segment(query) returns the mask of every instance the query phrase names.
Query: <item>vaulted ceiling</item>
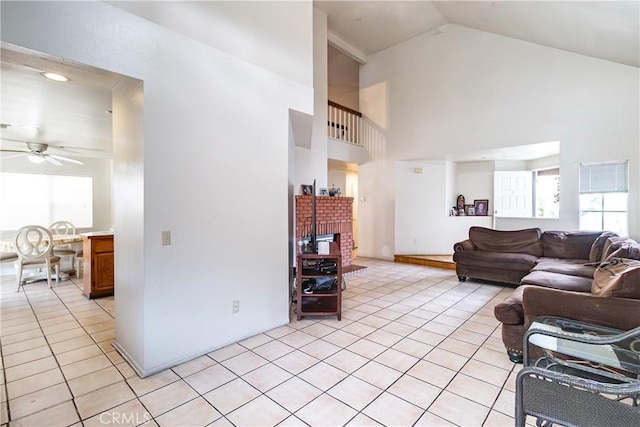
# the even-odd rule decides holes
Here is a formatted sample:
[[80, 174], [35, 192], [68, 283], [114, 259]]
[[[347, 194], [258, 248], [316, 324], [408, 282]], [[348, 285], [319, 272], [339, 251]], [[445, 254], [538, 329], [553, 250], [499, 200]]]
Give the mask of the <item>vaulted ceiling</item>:
[[366, 56], [377, 52], [421, 34], [433, 32], [449, 24], [454, 24], [525, 41], [636, 67], [640, 67], [640, 2], [636, 0], [626, 1], [421, 1], [330, 1], [316, 0], [313, 5], [328, 16], [328, 31]]
[[[314, 1], [314, 7], [328, 15], [328, 29], [332, 38], [345, 43], [364, 57], [421, 34], [436, 31], [447, 25], [456, 24], [636, 67], [640, 64], [640, 2], [636, 1], [365, 1]], [[0, 55], [2, 63], [2, 121], [12, 127], [0, 129], [4, 148], [24, 148], [25, 144], [17, 141], [36, 141], [50, 144], [50, 148], [63, 147], [56, 154], [88, 156], [111, 156], [111, 118], [104, 110], [110, 110], [111, 89], [124, 77], [32, 52], [13, 46], [4, 45]], [[50, 68], [61, 70], [71, 77], [71, 84], [46, 81], [39, 73]], [[204, 14], [213, 12], [204, 2], [190, 2], [190, 7], [201, 7]]]

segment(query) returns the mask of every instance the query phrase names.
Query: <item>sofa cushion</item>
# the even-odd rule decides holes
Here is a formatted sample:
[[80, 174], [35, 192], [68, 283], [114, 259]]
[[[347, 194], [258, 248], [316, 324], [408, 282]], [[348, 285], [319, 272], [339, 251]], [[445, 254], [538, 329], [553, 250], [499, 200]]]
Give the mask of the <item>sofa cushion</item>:
[[596, 265], [588, 265], [589, 260], [573, 259], [563, 259], [541, 258], [532, 271], [544, 271], [568, 275], [583, 277], [591, 279], [593, 278], [593, 274], [596, 268]]
[[537, 228], [509, 231], [496, 230], [483, 227], [473, 226], [469, 230], [469, 238], [478, 250], [506, 253], [516, 253], [527, 254], [538, 257], [542, 255], [542, 248], [540, 242], [541, 230]]
[[615, 265], [608, 265], [602, 264], [598, 269], [594, 276], [592, 283], [591, 292], [594, 296], [640, 299], [640, 261], [636, 260], [618, 259], [620, 262]]
[[617, 237], [618, 235], [612, 232], [604, 232], [596, 238], [591, 247], [589, 255], [589, 260], [592, 262], [598, 262], [602, 260], [602, 255], [604, 247], [609, 237]]
[[542, 235], [541, 239], [542, 243], [544, 257], [555, 258], [589, 259], [591, 249], [594, 242], [602, 233], [601, 231], [576, 231], [572, 232], [558, 231], [545, 231]]
[[581, 277], [546, 271], [534, 270], [525, 276], [521, 281], [522, 284], [533, 285], [564, 290], [580, 292], [591, 292], [593, 278]]
[[454, 253], [453, 258], [455, 262], [469, 266], [479, 267], [479, 270], [495, 270], [497, 269], [519, 271], [530, 271], [535, 265], [537, 257], [529, 254], [521, 253], [489, 252], [491, 251], [474, 250], [476, 251], [467, 251]]

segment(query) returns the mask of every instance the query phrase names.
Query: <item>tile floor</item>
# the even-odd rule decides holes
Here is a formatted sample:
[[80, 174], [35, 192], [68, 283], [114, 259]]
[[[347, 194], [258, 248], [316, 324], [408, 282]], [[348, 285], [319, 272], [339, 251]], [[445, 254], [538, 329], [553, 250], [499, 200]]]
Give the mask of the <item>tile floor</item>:
[[369, 267], [346, 277], [342, 321], [332, 318], [305, 318], [226, 347], [141, 380], [111, 346], [114, 336], [114, 298], [86, 300], [80, 292], [81, 280], [65, 281], [49, 290], [44, 281], [25, 286], [25, 292], [16, 293], [13, 278], [0, 282], [2, 374], [0, 425], [20, 426], [115, 425], [203, 426], [207, 425], [264, 426], [287, 425], [414, 426], [513, 426], [515, 373], [521, 367], [510, 362], [502, 346], [499, 323], [493, 318], [493, 306], [510, 294], [512, 288], [469, 282], [459, 283], [452, 270], [358, 258], [355, 263]]

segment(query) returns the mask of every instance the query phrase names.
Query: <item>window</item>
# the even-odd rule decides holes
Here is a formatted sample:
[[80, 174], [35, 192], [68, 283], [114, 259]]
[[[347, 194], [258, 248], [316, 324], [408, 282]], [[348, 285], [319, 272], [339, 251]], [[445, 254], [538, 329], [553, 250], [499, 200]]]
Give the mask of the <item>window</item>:
[[628, 234], [628, 161], [603, 163], [580, 164], [579, 229], [584, 230], [592, 230], [613, 231], [624, 237]]
[[535, 217], [544, 218], [559, 218], [560, 177], [560, 173], [559, 168], [550, 169], [534, 171], [534, 178], [535, 184], [534, 189], [535, 193], [534, 202], [534, 209]]
[[48, 175], [36, 174], [1, 172], [0, 177], [0, 230], [15, 230], [25, 225], [34, 224], [43, 225], [47, 227], [52, 223], [59, 220], [69, 221], [79, 228], [89, 228], [93, 226], [93, 178], [81, 176]]

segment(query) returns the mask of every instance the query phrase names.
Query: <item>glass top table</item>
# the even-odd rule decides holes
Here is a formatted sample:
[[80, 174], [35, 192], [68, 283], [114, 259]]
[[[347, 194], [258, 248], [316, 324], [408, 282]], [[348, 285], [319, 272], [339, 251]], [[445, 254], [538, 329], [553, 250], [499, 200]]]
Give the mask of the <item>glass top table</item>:
[[640, 327], [630, 331], [625, 331], [552, 316], [543, 316], [535, 319], [526, 334], [528, 342], [546, 350], [560, 353], [587, 361], [620, 369], [640, 375]]

